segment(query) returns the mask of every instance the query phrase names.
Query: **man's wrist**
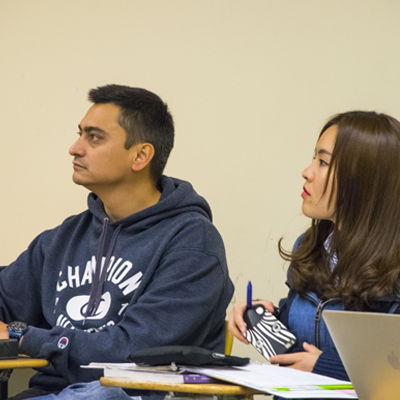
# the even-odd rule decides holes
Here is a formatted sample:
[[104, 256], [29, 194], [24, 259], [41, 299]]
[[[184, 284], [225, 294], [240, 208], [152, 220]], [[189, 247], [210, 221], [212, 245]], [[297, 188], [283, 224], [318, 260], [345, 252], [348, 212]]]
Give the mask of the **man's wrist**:
[[20, 343], [22, 338], [29, 329], [29, 327], [26, 323], [19, 321], [13, 321], [8, 324], [7, 327], [9, 334], [9, 338], [12, 339], [17, 339]]

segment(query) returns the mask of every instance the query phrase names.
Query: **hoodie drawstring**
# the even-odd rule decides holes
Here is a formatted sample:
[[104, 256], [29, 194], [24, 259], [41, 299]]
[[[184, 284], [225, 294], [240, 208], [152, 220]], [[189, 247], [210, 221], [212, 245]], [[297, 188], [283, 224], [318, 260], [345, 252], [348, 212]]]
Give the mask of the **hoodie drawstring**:
[[110, 243], [108, 247], [106, 256], [104, 264], [102, 269], [102, 261], [104, 250], [108, 224], [108, 218], [105, 218], [101, 235], [99, 241], [99, 245], [97, 253], [96, 262], [96, 267], [91, 288], [88, 304], [84, 314], [85, 314], [85, 321], [87, 317], [95, 315], [100, 303], [109, 262], [113, 251], [115, 246], [116, 240], [118, 235], [121, 230], [121, 226], [119, 225], [113, 234]]

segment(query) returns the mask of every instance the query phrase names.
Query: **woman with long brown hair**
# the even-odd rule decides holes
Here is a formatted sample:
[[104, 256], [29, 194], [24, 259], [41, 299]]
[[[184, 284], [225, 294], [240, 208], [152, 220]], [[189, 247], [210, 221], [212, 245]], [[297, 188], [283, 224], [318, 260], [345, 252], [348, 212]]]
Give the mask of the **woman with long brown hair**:
[[[400, 122], [388, 115], [363, 111], [353, 111], [339, 114], [331, 118], [321, 130], [312, 162], [302, 173], [304, 179], [302, 212], [312, 220], [311, 227], [297, 240], [292, 252], [284, 250], [280, 239], [279, 252], [283, 259], [290, 262], [287, 277], [288, 297], [280, 301], [278, 309], [269, 300], [261, 302], [270, 312], [274, 312], [280, 320], [298, 339], [291, 353], [272, 357], [272, 362], [341, 379], [349, 379], [321, 316], [323, 309], [337, 309], [393, 313], [400, 313]], [[241, 342], [248, 343], [243, 334], [247, 329], [242, 317], [246, 306], [243, 302], [234, 306], [228, 327]]]

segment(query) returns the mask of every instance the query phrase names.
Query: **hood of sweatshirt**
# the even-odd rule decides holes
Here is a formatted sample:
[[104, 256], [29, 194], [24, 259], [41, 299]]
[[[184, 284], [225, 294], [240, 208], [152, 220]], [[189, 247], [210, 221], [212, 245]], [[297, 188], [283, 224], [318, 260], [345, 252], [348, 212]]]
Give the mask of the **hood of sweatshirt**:
[[[212, 212], [207, 202], [202, 196], [198, 195], [189, 182], [184, 181], [174, 178], [163, 176], [159, 182], [157, 187], [161, 194], [160, 200], [157, 204], [110, 224], [115, 226], [119, 226], [128, 232], [135, 233], [148, 228], [162, 220], [166, 219], [181, 213], [185, 213], [190, 211], [197, 212], [212, 221]], [[103, 203], [97, 195], [91, 193], [88, 198], [88, 206], [90, 211], [98, 220], [100, 225], [102, 226], [105, 218], [109, 218], [105, 212]]]

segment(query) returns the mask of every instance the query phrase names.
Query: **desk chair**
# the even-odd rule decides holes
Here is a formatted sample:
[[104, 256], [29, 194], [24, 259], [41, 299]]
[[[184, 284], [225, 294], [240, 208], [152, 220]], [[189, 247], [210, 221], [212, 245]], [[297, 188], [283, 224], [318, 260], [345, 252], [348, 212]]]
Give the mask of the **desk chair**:
[[[249, 388], [226, 383], [202, 384], [193, 384], [143, 381], [135, 381], [125, 378], [103, 377], [99, 380], [102, 386], [113, 386], [122, 387], [128, 389], [164, 391], [168, 393], [165, 398], [167, 400], [251, 400], [255, 394], [260, 394], [265, 395], [265, 393]], [[232, 350], [234, 335], [228, 330], [228, 321], [225, 321], [226, 336], [225, 337], [225, 354], [230, 355]]]
[[234, 337], [232, 333], [229, 331], [228, 326], [228, 321], [225, 321], [225, 328], [226, 332], [225, 339], [225, 355], [230, 355], [232, 350]]
[[37, 368], [46, 366], [50, 363], [46, 360], [42, 359], [32, 359], [28, 357], [24, 356], [20, 356], [16, 359], [6, 359], [0, 360], [0, 400], [7, 399], [8, 395], [8, 381], [11, 373], [14, 369], [27, 368]]
[[108, 377], [104, 377], [100, 378], [100, 385], [110, 387], [114, 386], [129, 389], [143, 390], [162, 391], [167, 392], [165, 399], [170, 400], [251, 400], [256, 394], [265, 395], [266, 393], [249, 388], [226, 383], [217, 384], [197, 384], [175, 383], [161, 382], [135, 381], [126, 378]]

